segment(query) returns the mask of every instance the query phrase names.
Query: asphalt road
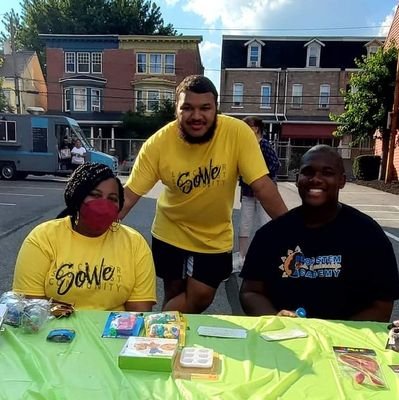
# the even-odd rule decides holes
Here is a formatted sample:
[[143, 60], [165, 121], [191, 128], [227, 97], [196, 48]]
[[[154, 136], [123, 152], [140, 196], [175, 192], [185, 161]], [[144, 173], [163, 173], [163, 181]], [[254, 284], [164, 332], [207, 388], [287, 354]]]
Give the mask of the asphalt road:
[[[65, 185], [65, 180], [51, 177], [29, 177], [25, 180], [9, 182], [0, 180], [0, 293], [10, 289], [15, 261], [18, 250], [23, 240], [32, 228], [41, 222], [55, 217], [63, 208], [63, 193]], [[392, 241], [396, 256], [399, 262], [399, 196], [378, 191], [370, 188], [349, 183], [341, 192], [340, 200], [357, 208], [370, 215], [378, 221]], [[156, 200], [162, 185], [157, 185], [149, 194], [138, 203], [125, 219], [124, 223], [134, 227], [150, 242], [150, 228], [155, 209]], [[243, 314], [238, 299], [238, 289], [241, 282], [235, 274], [228, 281], [220, 285], [213, 303], [205, 312], [211, 314]], [[289, 182], [280, 182], [279, 189], [288, 207], [291, 208], [301, 204], [295, 185]], [[234, 225], [237, 226], [240, 202], [237, 194], [235, 202], [235, 209], [233, 215]], [[159, 303], [154, 310], [159, 310], [163, 295], [162, 281], [158, 281], [157, 288]], [[399, 301], [394, 308], [393, 318], [399, 319]], [[122, 181], [127, 177], [121, 177]]]

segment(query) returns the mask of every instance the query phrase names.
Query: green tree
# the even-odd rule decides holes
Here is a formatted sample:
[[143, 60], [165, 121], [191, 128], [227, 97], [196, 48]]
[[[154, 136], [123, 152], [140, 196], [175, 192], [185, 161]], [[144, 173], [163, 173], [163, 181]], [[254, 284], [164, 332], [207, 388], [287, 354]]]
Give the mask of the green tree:
[[356, 61], [359, 71], [353, 74], [350, 80], [350, 85], [351, 89], [343, 93], [345, 104], [345, 108], [343, 113], [339, 115], [330, 114], [330, 118], [338, 124], [335, 136], [352, 135], [352, 143], [356, 143], [365, 138], [371, 137], [378, 129], [385, 138], [390, 132], [386, 129], [388, 114], [392, 109], [395, 83], [397, 58], [398, 51], [393, 45], [386, 49], [380, 49], [373, 55]]
[[124, 132], [123, 136], [126, 138], [137, 138], [146, 139], [167, 123], [173, 121], [175, 118], [175, 107], [173, 102], [170, 99], [161, 101], [160, 106], [150, 114], [145, 114], [144, 110], [140, 109], [136, 112], [129, 111], [123, 115], [123, 128]]

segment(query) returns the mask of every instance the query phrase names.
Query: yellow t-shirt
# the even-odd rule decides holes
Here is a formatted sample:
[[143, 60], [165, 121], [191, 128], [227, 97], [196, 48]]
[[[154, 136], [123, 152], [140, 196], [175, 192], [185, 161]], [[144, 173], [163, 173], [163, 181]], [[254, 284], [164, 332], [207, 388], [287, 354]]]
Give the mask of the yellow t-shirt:
[[151, 232], [156, 238], [180, 248], [192, 251], [206, 253], [217, 253], [231, 251], [233, 244], [232, 212], [237, 179], [240, 174], [248, 184], [269, 173], [253, 131], [244, 122], [228, 116], [218, 115], [215, 135], [211, 141], [201, 144], [189, 144], [179, 136], [178, 125], [176, 121], [167, 125], [147, 140], [140, 151], [126, 185], [131, 190], [139, 195], [145, 195], [159, 179], [166, 187], [158, 199], [156, 213]]
[[34, 228], [24, 241], [17, 258], [14, 276], [13, 288], [15, 292], [33, 296], [43, 296], [74, 304], [77, 309], [118, 310], [124, 310], [124, 303], [128, 301], [156, 301], [155, 274], [151, 251], [144, 238], [132, 228], [122, 225], [115, 232], [109, 231], [98, 237], [86, 237], [74, 231], [71, 225], [70, 217], [53, 220], [41, 224]]

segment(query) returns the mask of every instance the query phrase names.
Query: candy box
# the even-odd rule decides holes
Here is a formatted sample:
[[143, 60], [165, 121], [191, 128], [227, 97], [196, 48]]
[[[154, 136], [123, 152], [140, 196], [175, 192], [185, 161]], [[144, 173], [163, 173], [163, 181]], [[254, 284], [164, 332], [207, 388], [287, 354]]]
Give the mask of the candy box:
[[111, 312], [108, 317], [103, 332], [102, 337], [110, 337], [117, 338], [133, 336], [138, 336], [144, 324], [144, 319], [143, 315], [139, 313], [129, 312]]
[[141, 337], [129, 337], [121, 351], [118, 357], [118, 364], [120, 368], [125, 369], [171, 372], [178, 345], [178, 341], [175, 339], [153, 338]]

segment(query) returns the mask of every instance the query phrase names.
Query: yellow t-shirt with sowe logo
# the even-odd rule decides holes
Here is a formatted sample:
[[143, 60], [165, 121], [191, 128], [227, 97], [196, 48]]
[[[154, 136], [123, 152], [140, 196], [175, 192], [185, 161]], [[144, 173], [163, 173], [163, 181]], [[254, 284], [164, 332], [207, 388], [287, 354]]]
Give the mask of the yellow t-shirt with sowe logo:
[[126, 185], [130, 190], [139, 195], [145, 195], [159, 179], [166, 186], [158, 199], [156, 213], [152, 228], [152, 234], [157, 238], [174, 246], [196, 252], [217, 253], [233, 250], [233, 239], [232, 213], [235, 191], [239, 174], [246, 182], [250, 183], [267, 174], [268, 170], [253, 131], [241, 120], [218, 114], [215, 134], [210, 142], [199, 144], [189, 144], [180, 137], [177, 121], [170, 123], [149, 138], [142, 147]]
[[128, 301], [156, 301], [155, 271], [150, 248], [143, 237], [132, 228], [122, 225], [114, 232], [109, 230], [99, 237], [86, 237], [74, 231], [71, 225], [70, 217], [53, 220], [41, 224], [34, 228], [24, 241], [19, 252], [16, 263], [13, 286], [15, 292], [32, 296], [43, 296], [74, 304], [77, 309], [115, 310], [124, 310], [124, 303]]

